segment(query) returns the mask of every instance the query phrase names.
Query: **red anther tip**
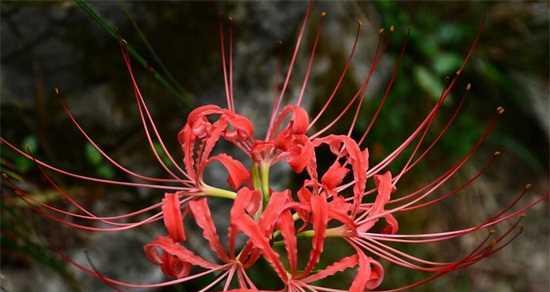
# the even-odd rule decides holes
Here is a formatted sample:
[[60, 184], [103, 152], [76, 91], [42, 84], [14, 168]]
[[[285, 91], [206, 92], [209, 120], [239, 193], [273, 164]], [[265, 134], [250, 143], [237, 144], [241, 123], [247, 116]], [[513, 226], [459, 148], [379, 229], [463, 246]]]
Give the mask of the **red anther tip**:
[[497, 107], [497, 113], [499, 114], [503, 114], [504, 112], [504, 108], [502, 106], [498, 106], [500, 107]]
[[468, 83], [466, 87], [466, 89], [468, 92], [471, 88], [471, 83]]

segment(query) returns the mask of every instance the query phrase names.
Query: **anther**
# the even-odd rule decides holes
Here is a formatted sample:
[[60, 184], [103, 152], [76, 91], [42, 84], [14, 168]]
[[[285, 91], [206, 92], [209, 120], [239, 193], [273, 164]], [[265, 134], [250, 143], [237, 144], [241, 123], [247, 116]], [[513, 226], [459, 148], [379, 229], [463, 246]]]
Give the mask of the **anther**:
[[531, 188], [532, 186], [533, 185], [529, 183], [524, 186], [524, 187], [526, 190]]
[[456, 75], [460, 75], [462, 73], [462, 69], [460, 69], [455, 72]]
[[128, 44], [128, 43], [125, 39], [121, 38], [120, 41], [121, 44], [125, 46], [129, 45]]
[[323, 13], [322, 11], [320, 15], [323, 17], [327, 15], [327, 13], [323, 11]]
[[504, 108], [502, 106], [498, 106], [497, 109], [497, 113], [501, 115], [502, 114], [504, 113]]
[[471, 83], [468, 83], [466, 87], [466, 89], [468, 92], [471, 88]]
[[379, 30], [379, 34], [383, 33], [385, 30], [384, 28], [380, 28]]
[[55, 87], [54, 89], [54, 93], [57, 95], [60, 95], [60, 91], [59, 88]]
[[494, 157], [500, 156], [502, 153], [499, 151], [495, 151], [493, 154]]
[[395, 29], [393, 25], [391, 25], [390, 28], [390, 32], [394, 32]]

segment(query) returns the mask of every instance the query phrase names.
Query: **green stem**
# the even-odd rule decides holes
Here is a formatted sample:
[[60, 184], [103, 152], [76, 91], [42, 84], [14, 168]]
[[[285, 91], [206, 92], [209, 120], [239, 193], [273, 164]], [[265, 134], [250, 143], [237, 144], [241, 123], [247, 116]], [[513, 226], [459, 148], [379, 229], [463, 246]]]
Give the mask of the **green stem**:
[[[154, 78], [158, 81], [173, 94], [179, 97], [182, 102], [187, 106], [191, 104], [191, 100], [190, 95], [184, 95], [178, 90], [151, 66], [130, 44], [126, 44], [129, 54], [140, 64], [146, 69], [151, 72]], [[104, 30], [115, 39], [120, 42], [124, 39], [119, 32], [118, 28], [109, 23], [102, 17], [99, 14], [86, 0], [73, 0], [78, 7], [79, 7], [98, 24]]]
[[237, 195], [236, 193], [231, 191], [207, 185], [204, 185], [201, 189], [206, 195], [214, 197], [230, 199], [235, 199]]
[[269, 174], [270, 167], [269, 163], [261, 163], [260, 167], [261, 185], [261, 190], [263, 194], [263, 196], [264, 204], [267, 205], [270, 195]]
[[[344, 237], [346, 230], [341, 225], [340, 227], [328, 228], [325, 232], [325, 237]], [[314, 230], [307, 230], [297, 234], [297, 237], [313, 237], [315, 233]], [[273, 234], [273, 238], [275, 238], [280, 235], [280, 231], [275, 231]], [[283, 241], [277, 241], [273, 243], [274, 246], [278, 246], [281, 245]]]

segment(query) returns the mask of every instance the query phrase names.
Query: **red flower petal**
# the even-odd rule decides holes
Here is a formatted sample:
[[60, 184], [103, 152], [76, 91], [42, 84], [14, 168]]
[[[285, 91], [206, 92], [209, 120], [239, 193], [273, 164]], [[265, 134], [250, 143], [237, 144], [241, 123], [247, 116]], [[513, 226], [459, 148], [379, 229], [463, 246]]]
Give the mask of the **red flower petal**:
[[[394, 189], [392, 182], [392, 176], [390, 171], [388, 171], [381, 175], [375, 175], [374, 178], [377, 189], [377, 195], [374, 203], [369, 210], [369, 216], [373, 216], [380, 213], [384, 211], [384, 207], [386, 203], [390, 200], [391, 193]], [[359, 226], [357, 230], [361, 232], [368, 230], [374, 226], [378, 220], [370, 220]], [[387, 221], [391, 228], [397, 231], [397, 227], [396, 222], [393, 216], [391, 218], [387, 218]]]
[[[277, 130], [281, 124], [288, 114], [292, 113], [292, 117], [291, 117], [289, 125], [287, 128], [292, 134], [296, 134], [300, 135], [305, 134], [308, 128], [309, 124], [309, 118], [307, 112], [302, 108], [298, 106], [294, 105], [287, 105], [281, 112], [277, 117], [273, 125], [273, 129]], [[276, 133], [274, 133], [273, 138]]]
[[392, 214], [387, 214], [389, 215], [385, 215], [384, 218], [388, 225], [383, 229], [383, 233], [390, 234], [396, 234], [399, 228], [399, 226], [398, 222]]
[[358, 250], [357, 249], [357, 253], [359, 262], [359, 268], [356, 275], [354, 280], [349, 290], [351, 292], [362, 292], [366, 289], [374, 289], [380, 285], [383, 280], [384, 272], [383, 268], [381, 264], [371, 258], [366, 256], [362, 251]]
[[212, 157], [208, 161], [209, 164], [212, 161], [217, 161], [221, 163], [225, 167], [228, 172], [228, 178], [227, 182], [233, 189], [237, 189], [247, 181], [249, 180], [250, 176], [249, 172], [242, 163], [234, 159], [230, 156], [222, 153]]
[[189, 207], [193, 215], [198, 226], [202, 229], [203, 233], [203, 237], [209, 242], [210, 246], [217, 256], [224, 261], [228, 259], [222, 244], [218, 236], [216, 229], [206, 198], [203, 198], [189, 202]]
[[328, 266], [314, 274], [313, 274], [301, 280], [306, 283], [311, 283], [325, 278], [333, 275], [339, 272], [342, 272], [357, 265], [357, 255], [352, 255], [354, 256], [350, 256], [340, 259], [339, 261], [332, 264]]
[[289, 191], [287, 190], [282, 192], [272, 192], [271, 196], [266, 208], [263, 212], [260, 218], [259, 223], [262, 229], [265, 230], [265, 235], [268, 236], [271, 234], [281, 214], [285, 209], [285, 205], [289, 200]]
[[226, 111], [225, 116], [230, 124], [235, 129], [237, 136], [235, 139], [244, 139], [249, 138], [253, 136], [253, 126], [249, 119], [241, 115], [235, 114], [234, 112]]
[[329, 145], [332, 153], [339, 156], [343, 153], [347, 157], [350, 164], [351, 164], [355, 180], [353, 187], [354, 197], [352, 211], [355, 213], [361, 202], [366, 184], [367, 178], [366, 173], [368, 169], [368, 160], [364, 159], [369, 157], [367, 151], [362, 152], [359, 147], [356, 141], [347, 136], [341, 135], [330, 135], [325, 137], [316, 139], [313, 141], [314, 147], [324, 143]]
[[195, 171], [195, 168], [193, 156], [193, 149], [195, 137], [192, 132], [192, 130], [190, 126], [186, 124], [183, 128], [178, 134], [178, 140], [182, 148], [183, 156], [184, 163], [186, 172], [194, 179], [197, 179]]
[[279, 229], [283, 238], [285, 245], [290, 269], [292, 274], [295, 274], [297, 267], [298, 262], [297, 257], [298, 250], [297, 245], [296, 232], [293, 219], [290, 211], [286, 210], [281, 214], [279, 222]]
[[185, 240], [185, 235], [182, 215], [181, 213], [179, 201], [177, 193], [165, 193], [165, 197], [162, 202], [163, 221], [168, 232], [171, 238], [176, 241], [180, 241]]
[[295, 173], [301, 173], [309, 164], [314, 170], [315, 160], [315, 155], [314, 148], [309, 139], [304, 135], [292, 137], [292, 146], [288, 150], [288, 162]]
[[221, 119], [212, 124], [212, 129], [204, 143], [204, 147], [200, 155], [199, 161], [202, 165], [199, 166], [201, 174], [203, 170], [206, 165], [205, 163], [208, 159], [210, 155], [216, 144], [227, 127], [227, 123], [225, 119]]
[[311, 272], [311, 271], [317, 263], [323, 251], [325, 238], [325, 232], [327, 227], [328, 217], [328, 205], [326, 200], [326, 196], [324, 192], [319, 195], [312, 196], [311, 201], [312, 222], [314, 233], [312, 240], [312, 250], [307, 264], [304, 270], [304, 274], [306, 275]]
[[213, 114], [220, 114], [224, 111], [219, 106], [210, 104], [208, 105], [204, 105], [197, 108], [192, 111], [189, 114], [187, 118], [187, 124], [191, 124], [198, 120], [199, 119], [205, 116]]
[[232, 208], [230, 212], [230, 223], [228, 229], [228, 237], [230, 254], [233, 255], [234, 251], [235, 240], [237, 232], [237, 222], [239, 218], [241, 210], [246, 210], [250, 209], [250, 206], [259, 205], [259, 200], [261, 200], [261, 195], [259, 191], [255, 190], [251, 190], [245, 187], [238, 191], [237, 195], [233, 203]]
[[181, 261], [178, 257], [168, 254], [164, 254], [164, 258], [161, 264], [161, 269], [164, 274], [177, 278], [182, 278], [187, 276], [191, 273], [192, 266], [190, 263]]
[[148, 259], [152, 262], [160, 265], [165, 273], [172, 276], [179, 277], [185, 276], [187, 272], [188, 265], [197, 266], [208, 269], [212, 269], [217, 267], [217, 265], [211, 263], [196, 255], [192, 252], [181, 245], [175, 242], [172, 238], [164, 236], [160, 236], [144, 246], [145, 253]]
[[284, 269], [278, 255], [271, 247], [269, 240], [265, 234], [265, 230], [262, 229], [259, 224], [246, 214], [244, 204], [241, 202], [237, 204], [240, 194], [244, 195], [242, 200], [246, 199], [245, 196], [250, 196], [250, 190], [243, 188], [239, 193], [231, 211], [231, 224], [248, 236], [253, 245], [263, 253], [264, 257], [273, 267], [275, 271], [283, 281], [286, 281], [287, 277], [286, 271]]
[[340, 185], [345, 177], [349, 171], [347, 168], [341, 166], [341, 164], [337, 161], [335, 161], [329, 168], [325, 173], [322, 178], [321, 181], [327, 188], [327, 189], [331, 190]]

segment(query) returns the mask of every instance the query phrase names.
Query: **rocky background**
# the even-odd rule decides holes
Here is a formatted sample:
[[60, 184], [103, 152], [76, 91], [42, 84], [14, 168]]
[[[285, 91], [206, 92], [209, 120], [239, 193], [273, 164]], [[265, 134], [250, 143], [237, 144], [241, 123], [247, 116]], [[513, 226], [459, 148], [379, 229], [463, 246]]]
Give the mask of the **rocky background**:
[[[1, 135], [45, 160], [80, 173], [109, 178], [129, 179], [101, 158], [73, 127], [62, 111], [62, 101], [66, 101], [77, 118], [100, 145], [126, 166], [140, 172], [153, 175], [162, 173], [153, 161], [141, 129], [131, 89], [117, 40], [104, 28], [108, 25], [144, 58], [146, 66], [133, 60], [139, 83], [170, 150], [179, 153], [175, 137], [190, 110], [200, 104], [224, 104], [217, 25], [232, 16], [235, 42], [235, 93], [238, 110], [252, 119], [259, 133], [265, 128], [275, 90], [280, 86], [306, 2], [194, 2], [54, 1], [20, 2], [1, 1]], [[409, 190], [436, 176], [462, 156], [475, 141], [499, 104], [507, 110], [497, 129], [472, 162], [442, 191], [451, 189], [474, 173], [496, 149], [505, 155], [464, 193], [439, 205], [399, 217], [402, 233], [435, 232], [477, 224], [503, 206], [527, 183], [533, 184], [528, 198], [549, 189], [549, 25], [548, 2], [448, 2], [325, 1], [317, 2], [288, 96], [297, 95], [321, 11], [326, 11], [319, 48], [305, 102], [311, 113], [317, 111], [331, 92], [353, 43], [358, 20], [363, 24], [357, 52], [336, 102], [320, 125], [329, 122], [354, 92], [369, 67], [381, 28], [385, 28], [390, 44], [366, 94], [367, 106], [358, 123], [357, 135], [366, 128], [373, 111], [385, 88], [405, 38], [409, 40], [393, 90], [367, 143], [374, 161], [379, 161], [404, 139], [438, 96], [450, 76], [455, 72], [484, 21], [478, 48], [444, 110], [443, 117], [450, 113], [468, 82], [472, 85], [464, 110], [452, 129], [425, 161], [398, 187]], [[4, 291], [110, 291], [109, 287], [62, 262], [52, 250], [62, 250], [84, 264], [88, 255], [97, 269], [113, 277], [136, 282], [158, 282], [164, 275], [144, 258], [141, 247], [164, 229], [160, 223], [138, 230], [106, 235], [77, 232], [43, 219], [3, 188], [1, 211], [1, 286]], [[550, 291], [549, 205], [536, 207], [523, 220], [524, 234], [497, 255], [464, 271], [456, 272], [414, 291]], [[162, 194], [153, 191], [103, 186], [55, 176], [57, 183], [99, 214], [117, 214], [160, 201]], [[23, 177], [20, 184], [37, 199], [67, 208], [61, 197], [45, 183], [33, 163], [1, 148], [2, 171]], [[482, 233], [447, 244], [422, 246], [412, 251], [416, 255], [445, 261], [465, 253], [487, 235]], [[423, 274], [387, 266], [384, 288], [397, 287], [421, 278]], [[272, 175], [278, 185], [288, 185], [297, 179], [282, 165]], [[198, 291], [206, 279], [154, 291]], [[221, 231], [228, 206], [219, 203]], [[224, 174], [211, 169], [210, 179], [224, 180]], [[91, 18], [84, 6], [97, 10], [99, 18]], [[339, 254], [342, 248], [336, 242], [331, 252]], [[200, 251], [201, 243], [190, 240], [189, 244]], [[62, 98], [54, 94], [54, 87], [62, 91]], [[269, 276], [261, 281], [270, 286]], [[346, 123], [333, 131], [345, 130]], [[263, 277], [261, 269], [254, 277]]]

